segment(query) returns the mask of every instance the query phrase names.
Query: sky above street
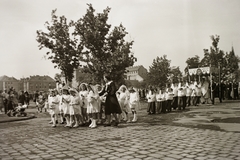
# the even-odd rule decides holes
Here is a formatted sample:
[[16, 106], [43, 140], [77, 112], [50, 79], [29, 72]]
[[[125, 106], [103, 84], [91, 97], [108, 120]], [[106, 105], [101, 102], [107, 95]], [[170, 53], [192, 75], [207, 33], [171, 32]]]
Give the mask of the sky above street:
[[0, 75], [12, 76], [18, 79], [32, 75], [48, 75], [53, 78], [55, 74], [61, 72], [57, 69], [54, 69], [53, 65], [50, 60], [44, 58], [48, 50], [39, 50], [36, 38], [36, 30], [45, 30], [44, 23], [51, 20], [51, 11], [57, 9], [57, 15], [60, 16], [64, 15], [69, 20], [77, 20], [85, 15], [87, 7], [87, 3], [91, 3], [98, 13], [103, 11], [107, 6], [111, 8], [108, 23], [113, 26], [117, 26], [122, 23], [128, 33], [126, 40], [133, 40], [134, 42], [132, 50], [135, 56], [138, 60], [134, 65], [143, 65], [147, 70], [157, 56], [161, 57], [167, 54], [167, 59], [171, 60], [171, 66], [179, 66], [182, 72], [185, 67], [187, 59], [196, 55], [202, 58], [204, 54], [203, 49], [210, 49], [211, 43], [210, 35], [220, 35], [219, 49], [229, 53], [233, 45], [236, 55], [240, 56], [240, 0], [87, 0], [17, 0], [0, 0], [0, 58], [1, 62]]

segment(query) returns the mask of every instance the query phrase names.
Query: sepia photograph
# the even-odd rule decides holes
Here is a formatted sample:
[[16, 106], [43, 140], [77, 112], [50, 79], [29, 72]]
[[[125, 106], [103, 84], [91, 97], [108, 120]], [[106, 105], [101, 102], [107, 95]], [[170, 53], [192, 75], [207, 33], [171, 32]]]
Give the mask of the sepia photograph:
[[0, 160], [7, 160], [184, 160], [240, 160], [240, 0], [234, 0], [57, 0], [0, 0], [0, 110]]

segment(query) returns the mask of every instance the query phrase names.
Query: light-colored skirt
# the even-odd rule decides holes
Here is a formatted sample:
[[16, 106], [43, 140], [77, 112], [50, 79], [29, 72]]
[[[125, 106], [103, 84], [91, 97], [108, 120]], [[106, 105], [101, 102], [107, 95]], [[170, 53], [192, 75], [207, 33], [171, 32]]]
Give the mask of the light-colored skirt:
[[50, 115], [57, 114], [59, 114], [59, 107], [56, 105], [49, 105], [49, 110], [48, 111]]
[[82, 111], [80, 105], [70, 105], [69, 108], [69, 114], [72, 115], [78, 115], [76, 114], [81, 115], [82, 115]]
[[87, 111], [88, 114], [95, 113], [99, 113], [99, 109], [98, 111], [99, 106], [97, 102], [95, 101], [92, 103], [89, 102], [88, 104]]
[[131, 110], [128, 102], [125, 101], [127, 100], [119, 100], [119, 104], [122, 111], [127, 112], [131, 112]]

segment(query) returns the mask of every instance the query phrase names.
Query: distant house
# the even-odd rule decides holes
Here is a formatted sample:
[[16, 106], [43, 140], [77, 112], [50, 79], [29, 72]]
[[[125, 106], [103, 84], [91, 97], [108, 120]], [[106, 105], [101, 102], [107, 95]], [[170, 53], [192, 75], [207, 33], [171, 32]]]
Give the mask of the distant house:
[[127, 67], [126, 70], [127, 72], [125, 74], [126, 80], [136, 80], [140, 82], [142, 82], [147, 76], [147, 69], [145, 68], [141, 65], [137, 66]]
[[6, 90], [4, 89], [9, 90], [12, 86], [15, 90], [19, 90], [20, 86], [19, 82], [16, 78], [12, 77], [9, 77], [5, 75], [3, 76], [1, 76], [0, 79], [0, 90]]
[[35, 76], [31, 76], [27, 78], [24, 78], [20, 79], [21, 86], [20, 90], [27, 91], [31, 93], [33, 93], [33, 92], [38, 90], [39, 91], [48, 91], [50, 89], [56, 88], [56, 81], [52, 78], [51, 77], [46, 75], [42, 76], [37, 75]]

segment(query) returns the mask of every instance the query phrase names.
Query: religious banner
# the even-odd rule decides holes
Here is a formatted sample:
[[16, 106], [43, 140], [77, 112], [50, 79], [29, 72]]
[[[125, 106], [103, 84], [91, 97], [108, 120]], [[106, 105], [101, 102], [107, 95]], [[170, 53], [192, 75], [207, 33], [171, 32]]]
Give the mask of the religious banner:
[[190, 76], [195, 75], [204, 75], [212, 73], [218, 73], [218, 68], [212, 67], [201, 67], [199, 68], [195, 68], [189, 69], [189, 74]]

